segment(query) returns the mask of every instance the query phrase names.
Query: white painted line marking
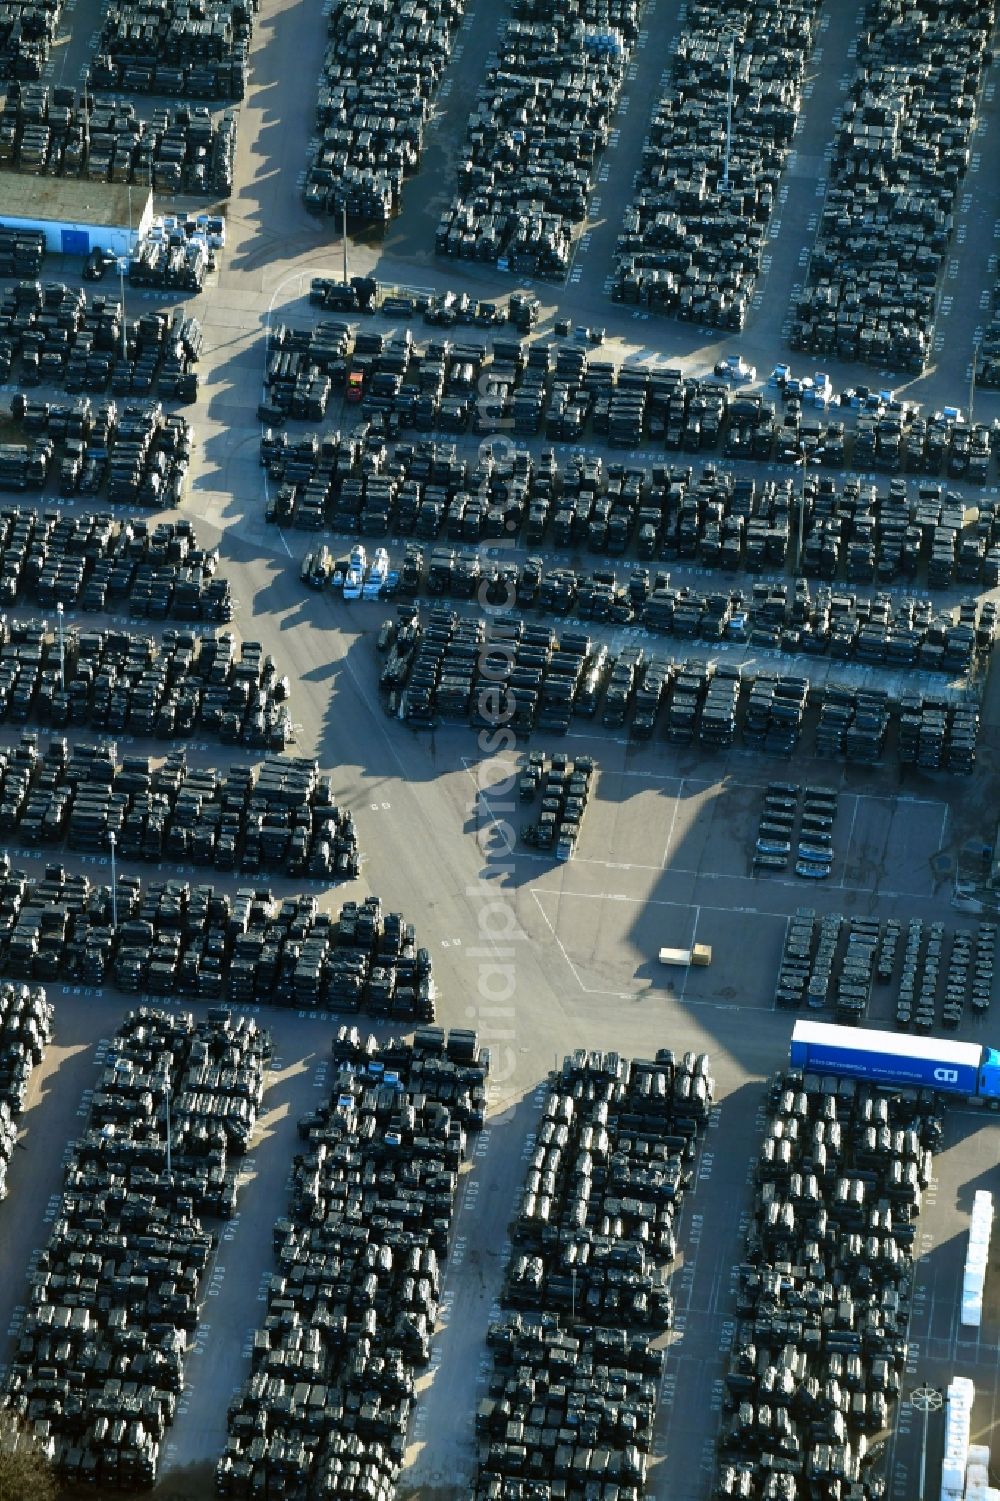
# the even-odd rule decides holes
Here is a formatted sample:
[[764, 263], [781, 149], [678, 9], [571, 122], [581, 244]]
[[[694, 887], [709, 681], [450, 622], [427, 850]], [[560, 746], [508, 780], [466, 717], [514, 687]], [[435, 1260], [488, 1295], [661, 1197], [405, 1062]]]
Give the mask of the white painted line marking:
[[855, 795], [854, 809], [849, 830], [843, 858], [844, 862], [844, 870], [840, 881], [838, 884], [840, 889], [844, 889], [846, 880], [846, 874], [848, 858], [853, 838], [856, 820], [859, 806], [861, 799], [860, 795]]
[[662, 869], [666, 869], [675, 827], [680, 800], [682, 796], [685, 779], [681, 777], [674, 802], [674, 806], [661, 865]]

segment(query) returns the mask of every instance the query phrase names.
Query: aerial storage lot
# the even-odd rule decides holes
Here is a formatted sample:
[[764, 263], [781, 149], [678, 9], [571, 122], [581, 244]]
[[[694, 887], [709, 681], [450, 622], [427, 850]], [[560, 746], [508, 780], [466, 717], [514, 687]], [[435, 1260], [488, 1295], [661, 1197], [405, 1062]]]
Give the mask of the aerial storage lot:
[[[67, 1495], [443, 1501], [701, 1501], [759, 1495], [779, 1448], [809, 1498], [938, 1492], [946, 1415], [919, 1417], [911, 1393], [973, 1380], [972, 1442], [1000, 1449], [1000, 1297], [994, 1234], [978, 1328], [959, 1322], [972, 1195], [999, 1190], [995, 1117], [977, 1106], [848, 1097], [784, 1074], [796, 1014], [994, 1045], [999, 699], [992, 650], [1000, 592], [1000, 195], [996, 5], [990, 0], [725, 5], [619, 1], [209, 5], [204, 15], [66, 0], [0, 36], [0, 174], [17, 182], [0, 229], [0, 1010], [1, 1360], [7, 1403], [54, 1458]], [[35, 180], [57, 204], [103, 180], [119, 237], [134, 236], [150, 189], [161, 225], [129, 263], [26, 218], [23, 187]], [[810, 1263], [809, 1314], [783, 1325], [766, 1268]], [[709, 964], [661, 964], [660, 949], [709, 947]], [[739, 1365], [757, 1317], [761, 1369]], [[532, 752], [546, 756], [535, 789], [521, 796]]]

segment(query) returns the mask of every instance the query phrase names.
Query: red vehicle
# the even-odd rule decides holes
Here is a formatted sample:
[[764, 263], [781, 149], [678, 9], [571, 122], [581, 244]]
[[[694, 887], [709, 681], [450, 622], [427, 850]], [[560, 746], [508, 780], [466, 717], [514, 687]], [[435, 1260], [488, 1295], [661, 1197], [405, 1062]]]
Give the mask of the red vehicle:
[[345, 400], [349, 403], [356, 404], [362, 400], [364, 389], [364, 373], [360, 370], [351, 370], [348, 375], [345, 394]]

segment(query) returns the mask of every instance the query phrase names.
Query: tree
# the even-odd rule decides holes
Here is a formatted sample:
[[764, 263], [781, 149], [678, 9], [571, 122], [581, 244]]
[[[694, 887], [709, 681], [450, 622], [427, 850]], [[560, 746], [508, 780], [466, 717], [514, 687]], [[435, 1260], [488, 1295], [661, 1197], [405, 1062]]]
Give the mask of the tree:
[[32, 1436], [11, 1415], [4, 1415], [0, 1422], [0, 1501], [58, 1501], [59, 1488], [51, 1464]]

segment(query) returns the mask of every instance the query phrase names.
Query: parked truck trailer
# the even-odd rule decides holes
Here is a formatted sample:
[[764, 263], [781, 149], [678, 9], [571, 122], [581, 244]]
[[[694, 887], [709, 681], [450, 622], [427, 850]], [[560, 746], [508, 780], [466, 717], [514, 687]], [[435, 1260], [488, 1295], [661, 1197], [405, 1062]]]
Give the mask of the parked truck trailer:
[[712, 959], [712, 949], [710, 945], [700, 944], [694, 944], [687, 947], [660, 947], [659, 952], [659, 963], [670, 966], [685, 967], [691, 966], [700, 967], [708, 966]]
[[981, 1044], [887, 1032], [803, 1020], [795, 1023], [790, 1046], [790, 1063], [793, 1068], [816, 1073], [858, 1078], [891, 1086], [928, 1088], [942, 1094], [980, 1100], [993, 1109], [1000, 1108], [1000, 1051]]

